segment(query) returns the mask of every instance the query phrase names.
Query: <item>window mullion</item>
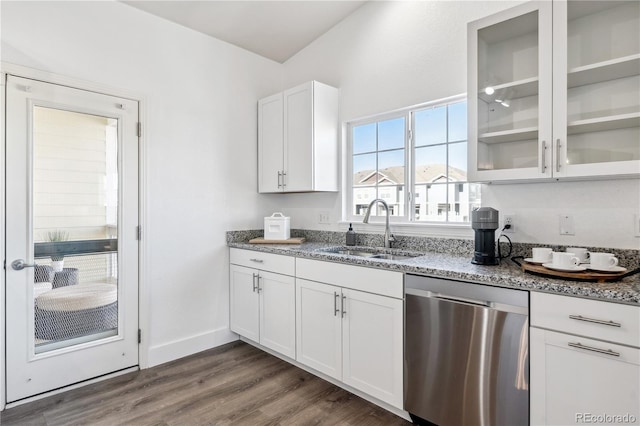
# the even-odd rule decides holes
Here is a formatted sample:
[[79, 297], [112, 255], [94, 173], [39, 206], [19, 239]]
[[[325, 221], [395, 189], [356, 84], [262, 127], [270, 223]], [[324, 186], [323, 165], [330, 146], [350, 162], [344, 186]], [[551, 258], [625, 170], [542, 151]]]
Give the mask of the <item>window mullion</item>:
[[[415, 218], [415, 185], [414, 181], [415, 171], [415, 157], [414, 153], [415, 145], [415, 136], [414, 111], [410, 111], [407, 115], [407, 128], [408, 128], [406, 145], [407, 147], [407, 152], [405, 185], [407, 194], [406, 206], [407, 212], [407, 217], [409, 222], [414, 222]], [[408, 196], [409, 192], [411, 195], [410, 199]]]

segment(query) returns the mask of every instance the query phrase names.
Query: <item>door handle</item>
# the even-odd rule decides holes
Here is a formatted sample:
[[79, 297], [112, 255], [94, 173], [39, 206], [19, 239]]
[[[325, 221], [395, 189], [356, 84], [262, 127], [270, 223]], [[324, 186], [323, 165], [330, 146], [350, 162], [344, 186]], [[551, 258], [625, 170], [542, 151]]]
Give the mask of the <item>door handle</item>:
[[541, 156], [541, 173], [543, 173], [544, 174], [546, 170], [546, 143], [543, 139], [542, 143]]
[[253, 280], [252, 285], [253, 283], [253, 287], [252, 291], [255, 292], [256, 292], [256, 277], [259, 275], [255, 273], [253, 273]]
[[560, 158], [560, 154], [561, 150], [560, 149], [561, 145], [561, 141], [562, 140], [558, 139], [556, 141], [556, 172], [560, 172], [561, 163]]
[[280, 188], [282, 186], [280, 182], [281, 182], [281, 175], [282, 177], [281, 171], [278, 171], [278, 180], [277, 187]]
[[17, 270], [23, 270], [24, 268], [37, 266], [36, 262], [32, 264], [28, 264], [22, 259], [16, 259], [18, 260], [14, 260], [11, 264], [12, 269]]
[[337, 301], [339, 297], [339, 294], [336, 292], [334, 292], [334, 316], [338, 316], [337, 315], [340, 311], [337, 306]]
[[345, 308], [345, 304], [346, 296], [344, 295], [342, 295], [341, 302], [341, 308], [342, 312], [341, 317], [343, 317], [344, 318], [347, 312], [346, 312]]

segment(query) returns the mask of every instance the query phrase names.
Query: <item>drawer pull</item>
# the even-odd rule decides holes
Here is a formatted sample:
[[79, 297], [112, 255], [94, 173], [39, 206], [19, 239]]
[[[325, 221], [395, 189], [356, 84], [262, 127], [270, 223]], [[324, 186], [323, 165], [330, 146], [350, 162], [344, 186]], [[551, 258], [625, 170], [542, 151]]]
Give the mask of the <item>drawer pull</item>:
[[581, 315], [569, 315], [570, 320], [571, 319], [588, 322], [600, 324], [610, 326], [617, 327], [621, 327], [621, 324], [613, 321], [609, 321], [596, 319], [589, 318], [580, 316]]
[[568, 346], [579, 349], [591, 351], [607, 355], [618, 357], [620, 356], [620, 353], [613, 351], [610, 349], [605, 350], [589, 346], [582, 345], [581, 343], [574, 343], [570, 342], [569, 341]]
[[258, 263], [262, 263], [265, 261], [261, 259], [252, 258], [248, 260], [250, 260], [250, 261]]

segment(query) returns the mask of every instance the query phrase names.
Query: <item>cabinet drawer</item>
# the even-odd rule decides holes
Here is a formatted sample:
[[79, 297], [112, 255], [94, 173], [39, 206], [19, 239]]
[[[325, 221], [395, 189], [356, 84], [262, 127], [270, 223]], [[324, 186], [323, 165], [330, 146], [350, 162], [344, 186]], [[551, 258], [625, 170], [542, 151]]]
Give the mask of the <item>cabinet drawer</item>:
[[538, 327], [629, 345], [640, 348], [640, 307], [618, 304], [614, 303], [541, 293], [531, 292], [531, 326]]
[[312, 281], [321, 282], [371, 293], [398, 298], [403, 298], [403, 273], [399, 272], [356, 266], [298, 258], [296, 261], [296, 277]]
[[293, 276], [295, 275], [295, 258], [291, 256], [278, 255], [269, 253], [231, 248], [230, 251], [230, 263], [251, 268], [288, 275]]

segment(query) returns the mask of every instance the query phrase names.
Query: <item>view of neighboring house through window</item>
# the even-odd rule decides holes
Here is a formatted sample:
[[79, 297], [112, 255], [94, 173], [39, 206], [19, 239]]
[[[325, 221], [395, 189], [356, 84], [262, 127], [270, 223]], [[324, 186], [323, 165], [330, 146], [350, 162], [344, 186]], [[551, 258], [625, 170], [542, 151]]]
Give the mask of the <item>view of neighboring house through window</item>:
[[[387, 202], [392, 216], [396, 216], [398, 221], [469, 223], [472, 208], [480, 206], [480, 196], [479, 185], [467, 183], [467, 131], [466, 102], [460, 98], [444, 102], [435, 102], [393, 114], [389, 114], [371, 119], [349, 123], [351, 150], [351, 216], [363, 216], [372, 199], [379, 198]], [[379, 205], [372, 215], [384, 214]]]

